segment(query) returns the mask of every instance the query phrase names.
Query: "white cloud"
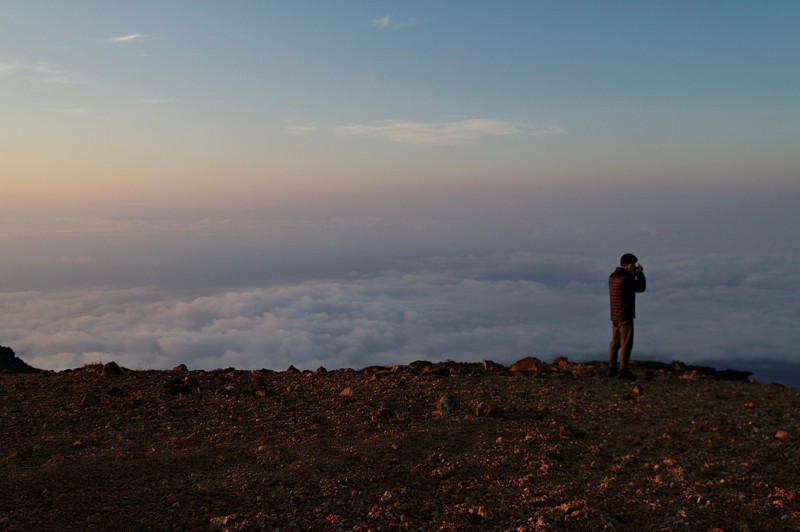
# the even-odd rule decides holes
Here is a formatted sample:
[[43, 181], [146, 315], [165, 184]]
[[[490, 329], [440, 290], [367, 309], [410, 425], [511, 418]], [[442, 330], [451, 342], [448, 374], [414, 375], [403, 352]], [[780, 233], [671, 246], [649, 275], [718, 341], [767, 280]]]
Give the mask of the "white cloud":
[[[59, 370], [85, 363], [87, 356], [116, 361], [135, 367], [169, 368], [183, 361], [191, 367], [213, 368], [225, 365], [223, 357], [236, 355], [239, 367], [283, 369], [291, 364], [312, 369], [317, 366], [348, 367], [405, 362], [420, 358], [441, 359], [514, 358], [529, 350], [560, 342], [552, 335], [554, 327], [545, 323], [557, 315], [546, 302], [556, 299], [558, 290], [532, 281], [484, 281], [437, 273], [390, 273], [344, 281], [310, 281], [293, 285], [274, 286], [185, 300], [160, 298], [157, 292], [137, 293], [127, 302], [130, 291], [103, 289], [87, 292], [11, 295], [2, 298], [3, 306], [17, 317], [2, 325], [3, 338], [32, 364]], [[572, 303], [582, 306], [591, 299], [581, 299]], [[577, 339], [583, 336], [580, 331], [572, 332]], [[541, 311], [535, 312], [535, 305], [542, 305]]]
[[143, 40], [146, 36], [142, 34], [138, 33], [128, 35], [110, 38], [105, 41], [106, 43], [119, 44], [125, 44], [137, 42]]
[[561, 130], [555, 127], [538, 129], [519, 122], [481, 118], [441, 123], [432, 123], [392, 120], [360, 124], [349, 124], [332, 128], [336, 136], [357, 136], [383, 139], [402, 144], [425, 145], [457, 145], [474, 143], [485, 137], [522, 135], [543, 136], [551, 136], [560, 134]]

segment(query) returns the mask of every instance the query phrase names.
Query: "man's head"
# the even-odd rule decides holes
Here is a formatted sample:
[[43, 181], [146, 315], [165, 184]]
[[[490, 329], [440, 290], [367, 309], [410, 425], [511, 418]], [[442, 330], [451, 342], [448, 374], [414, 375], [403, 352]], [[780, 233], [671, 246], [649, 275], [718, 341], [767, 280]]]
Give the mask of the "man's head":
[[635, 255], [630, 253], [626, 253], [621, 257], [620, 262], [620, 266], [624, 268], [632, 271], [638, 261], [638, 259]]

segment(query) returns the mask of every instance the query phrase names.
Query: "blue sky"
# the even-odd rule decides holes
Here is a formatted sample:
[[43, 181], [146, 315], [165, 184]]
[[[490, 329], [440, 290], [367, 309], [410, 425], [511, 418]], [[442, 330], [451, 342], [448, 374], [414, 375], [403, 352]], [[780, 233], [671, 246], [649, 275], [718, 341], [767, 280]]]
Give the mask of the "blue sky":
[[417, 358], [473, 359], [488, 355], [506, 362], [521, 354], [602, 358], [607, 340], [605, 279], [622, 253], [635, 251], [653, 274], [636, 344], [651, 357], [693, 360], [796, 361], [799, 280], [792, 268], [799, 256], [800, 139], [800, 4], [793, 1], [751, 2], [381, 2], [126, 2], [0, 2], [0, 188], [7, 206], [0, 216], [0, 340], [42, 367], [61, 369], [89, 361], [117, 359], [131, 367], [220, 366], [256, 367], [365, 365]]

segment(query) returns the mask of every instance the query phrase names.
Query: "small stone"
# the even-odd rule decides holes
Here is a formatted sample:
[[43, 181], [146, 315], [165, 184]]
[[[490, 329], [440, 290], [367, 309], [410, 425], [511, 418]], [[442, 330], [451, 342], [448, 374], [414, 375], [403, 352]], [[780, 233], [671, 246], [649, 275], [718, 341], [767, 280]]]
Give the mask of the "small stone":
[[560, 371], [568, 372], [573, 370], [573, 363], [569, 362], [568, 358], [563, 356], [559, 356], [554, 359], [552, 366], [556, 368]]
[[188, 367], [184, 364], [180, 364], [176, 366], [175, 366], [172, 371], [177, 372], [183, 373], [188, 372]]
[[354, 393], [351, 387], [346, 387], [340, 392], [340, 396], [345, 397], [353, 397]]
[[480, 402], [476, 408], [476, 416], [481, 417], [491, 416], [495, 410], [491, 405], [485, 402]]
[[496, 372], [502, 370], [503, 366], [494, 362], [491, 360], [483, 360], [482, 363], [483, 370], [486, 372]]
[[781, 440], [786, 439], [788, 436], [788, 432], [787, 432], [783, 430], [778, 430], [775, 435], [775, 439]]
[[127, 372], [116, 363], [112, 361], [103, 365], [102, 372], [103, 375], [125, 375]]
[[226, 526], [231, 523], [236, 519], [236, 514], [232, 514], [230, 515], [220, 516], [211, 518], [210, 521], [211, 524], [216, 527], [222, 527]]
[[437, 407], [440, 412], [457, 412], [459, 409], [459, 403], [458, 398], [453, 395], [448, 394], [440, 398], [438, 402]]
[[481, 505], [477, 506], [472, 506], [467, 510], [470, 515], [478, 517], [482, 519], [486, 519], [489, 517], [489, 513], [484, 506]]

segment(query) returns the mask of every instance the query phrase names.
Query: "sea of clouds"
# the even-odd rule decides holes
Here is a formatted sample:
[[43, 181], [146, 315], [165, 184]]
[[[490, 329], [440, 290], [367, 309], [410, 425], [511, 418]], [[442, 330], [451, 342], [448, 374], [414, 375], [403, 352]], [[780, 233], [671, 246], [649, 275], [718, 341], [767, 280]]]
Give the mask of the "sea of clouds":
[[669, 225], [664, 218], [614, 231], [607, 222], [566, 224], [550, 217], [436, 215], [431, 217], [351, 216], [293, 208], [232, 218], [138, 219], [129, 218], [37, 220], [7, 217], [2, 242], [6, 253], [0, 285], [0, 344], [11, 346], [23, 360], [39, 368], [59, 370], [112, 360], [132, 369], [167, 369], [183, 362], [193, 369], [332, 368], [408, 363], [416, 359], [512, 362], [528, 354], [548, 360], [561, 355], [577, 361], [605, 359], [609, 335], [607, 279], [622, 252], [635, 251], [647, 269], [648, 291], [639, 295], [634, 357], [746, 369], [766, 378], [800, 386], [797, 360], [800, 277], [796, 244], [778, 245], [752, 226], [752, 217], [741, 224], [695, 226], [695, 218]]

